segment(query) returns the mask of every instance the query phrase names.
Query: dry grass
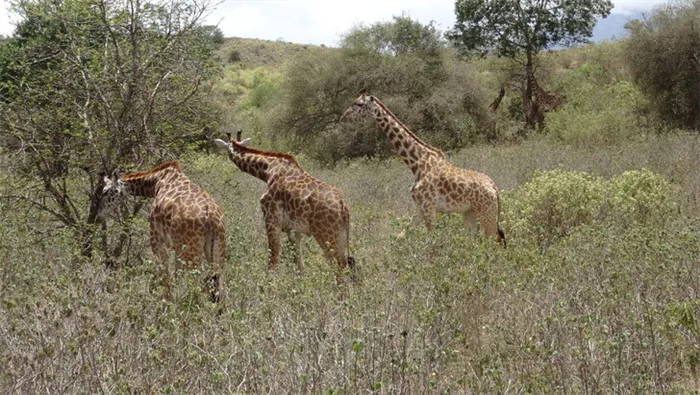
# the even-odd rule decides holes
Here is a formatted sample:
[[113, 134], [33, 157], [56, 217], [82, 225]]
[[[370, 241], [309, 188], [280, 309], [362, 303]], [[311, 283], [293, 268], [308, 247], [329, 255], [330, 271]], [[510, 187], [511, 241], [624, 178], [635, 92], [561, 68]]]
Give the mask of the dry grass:
[[[452, 160], [462, 166], [486, 172], [504, 189], [505, 228], [511, 247], [503, 252], [479, 236], [469, 236], [456, 216], [441, 216], [432, 234], [408, 225], [413, 208], [409, 198], [410, 172], [395, 158], [386, 162], [356, 161], [325, 170], [303, 159], [301, 164], [314, 175], [340, 188], [351, 205], [351, 248], [359, 263], [361, 278], [344, 301], [339, 300], [332, 269], [312, 240], [305, 243], [306, 268], [302, 276], [295, 275], [291, 255], [286, 249], [277, 272], [267, 273], [266, 241], [258, 201], [265, 184], [240, 172], [223, 156], [196, 156], [185, 160], [185, 171], [223, 205], [228, 224], [229, 264], [226, 273], [230, 293], [221, 317], [197, 288], [194, 273], [178, 281], [173, 304], [158, 300], [157, 276], [147, 244], [147, 222], [142, 216], [134, 225], [130, 263], [116, 270], [106, 270], [98, 258], [88, 262], [76, 255], [71, 234], [46, 225], [46, 219], [0, 206], [0, 355], [0, 387], [4, 393], [434, 393], [696, 393], [700, 340], [698, 324], [698, 205], [700, 148], [695, 137], [680, 136], [652, 139], [598, 149], [563, 146], [540, 138], [509, 147], [478, 146], [452, 154]], [[681, 213], [664, 227], [651, 228], [632, 224], [596, 224], [578, 229], [544, 253], [527, 246], [528, 236], [509, 231], [510, 200], [519, 199], [518, 187], [529, 180], [535, 170], [559, 168], [608, 176], [643, 167], [651, 169], [682, 188]]]

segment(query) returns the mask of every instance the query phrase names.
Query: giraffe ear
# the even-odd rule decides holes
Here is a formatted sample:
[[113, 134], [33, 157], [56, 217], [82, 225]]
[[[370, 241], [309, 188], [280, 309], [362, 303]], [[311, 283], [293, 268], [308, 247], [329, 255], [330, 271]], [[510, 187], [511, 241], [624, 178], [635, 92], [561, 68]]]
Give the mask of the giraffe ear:
[[374, 102], [375, 101], [375, 97], [372, 95], [370, 95], [369, 98], [370, 98], [370, 102]]
[[214, 139], [214, 143], [221, 149], [228, 151], [230, 147], [230, 143], [222, 140], [220, 139]]
[[112, 179], [114, 180], [118, 180], [120, 178], [120, 174], [121, 172], [119, 168], [115, 168], [112, 173], [111, 176]]

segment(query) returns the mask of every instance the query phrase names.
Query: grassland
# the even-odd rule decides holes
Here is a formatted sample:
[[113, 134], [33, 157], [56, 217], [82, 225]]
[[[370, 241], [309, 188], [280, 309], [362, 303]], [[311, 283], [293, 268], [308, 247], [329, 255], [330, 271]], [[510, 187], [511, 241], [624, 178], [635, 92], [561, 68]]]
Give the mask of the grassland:
[[[398, 159], [353, 161], [329, 169], [300, 158], [307, 171], [340, 188], [352, 207], [351, 250], [359, 262], [360, 281], [350, 285], [348, 298], [340, 300], [333, 269], [322, 257], [318, 246], [307, 239], [304, 248], [306, 264], [303, 274], [296, 274], [288, 248], [277, 271], [268, 273], [266, 243], [258, 201], [265, 184], [239, 171], [221, 155], [195, 155], [183, 159], [184, 171], [218, 200], [226, 213], [229, 257], [226, 268], [229, 295], [221, 316], [198, 289], [195, 272], [177, 281], [173, 303], [162, 302], [156, 289], [158, 272], [151, 261], [145, 216], [137, 218], [129, 247], [130, 261], [118, 269], [107, 269], [100, 259], [87, 260], [77, 255], [72, 233], [53, 227], [43, 216], [0, 208], [0, 356], [0, 386], [5, 393], [325, 393], [697, 393], [700, 331], [697, 321], [700, 246], [697, 196], [700, 191], [700, 145], [693, 135], [642, 138], [595, 148], [559, 143], [547, 138], [534, 138], [520, 144], [496, 146], [478, 145], [449, 155], [456, 164], [488, 173], [503, 190], [503, 222], [510, 248], [502, 251], [480, 235], [468, 235], [459, 216], [440, 216], [432, 233], [409, 225], [413, 207], [407, 192], [412, 182], [410, 173]], [[674, 210], [664, 212], [656, 200], [648, 201], [639, 221], [623, 215], [556, 225], [533, 224], [552, 234], [564, 229], [545, 247], [522, 224], [522, 204], [566, 211], [567, 202], [588, 201], [586, 197], [529, 196], [527, 186], [545, 170], [580, 171], [607, 181], [627, 171], [645, 168], [661, 176], [670, 184], [660, 192]]]

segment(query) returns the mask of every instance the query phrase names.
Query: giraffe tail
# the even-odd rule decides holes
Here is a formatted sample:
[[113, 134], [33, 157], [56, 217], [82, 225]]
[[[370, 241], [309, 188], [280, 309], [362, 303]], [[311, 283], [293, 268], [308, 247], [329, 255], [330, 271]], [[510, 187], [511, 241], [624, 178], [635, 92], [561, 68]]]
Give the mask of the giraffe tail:
[[[222, 257], [217, 256], [217, 249], [221, 246], [217, 245], [222, 241], [217, 238], [215, 230], [216, 226], [216, 221], [209, 219], [205, 222], [204, 231], [204, 253], [206, 261], [210, 264], [210, 268], [208, 269], [214, 272], [205, 278], [205, 286], [209, 294], [210, 300], [214, 303], [218, 304], [222, 302], [221, 287], [221, 283], [223, 280], [223, 266], [224, 262]], [[222, 313], [220, 309], [219, 314]]]
[[[497, 228], [499, 240], [499, 243], [502, 243], [504, 249], [507, 247], [507, 244], [504, 231], [502, 229], [498, 223]], [[499, 191], [497, 195], [498, 214], [498, 218], [497, 219], [499, 223], [500, 221], [501, 206], [500, 197], [500, 193]]]
[[352, 272], [353, 280], [356, 280], [356, 273], [357, 275], [356, 266], [356, 262], [354, 257], [350, 255], [350, 247], [349, 249], [350, 241], [350, 222], [349, 211], [346, 206], [345, 218], [346, 226], [346, 254], [347, 264], [351, 271]]

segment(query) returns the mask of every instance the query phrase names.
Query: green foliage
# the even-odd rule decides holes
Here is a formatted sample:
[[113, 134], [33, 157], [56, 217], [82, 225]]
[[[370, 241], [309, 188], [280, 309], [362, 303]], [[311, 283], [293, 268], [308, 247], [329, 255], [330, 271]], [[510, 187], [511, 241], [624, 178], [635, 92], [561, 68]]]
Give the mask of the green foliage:
[[630, 36], [626, 43], [626, 58], [635, 82], [640, 86], [649, 99], [649, 110], [655, 113], [665, 122], [672, 126], [700, 130], [700, 49], [700, 32], [696, 23], [700, 15], [700, 3], [695, 0], [686, 0], [657, 6], [644, 21], [636, 20], [629, 22], [626, 26]]
[[533, 179], [507, 196], [511, 197], [507, 214], [512, 231], [517, 234], [528, 235], [541, 249], [546, 249], [557, 243], [561, 239], [571, 235], [586, 226], [620, 224], [627, 226], [634, 224], [649, 226], [657, 226], [664, 223], [678, 214], [678, 197], [677, 190], [661, 177], [648, 170], [644, 169], [626, 172], [609, 180], [594, 177], [585, 173], [567, 172], [556, 170], [536, 173]]
[[[344, 37], [340, 50], [317, 49], [293, 60], [286, 73], [287, 78], [281, 90], [281, 112], [273, 130], [287, 134], [279, 136], [288, 142], [292, 150], [305, 152], [320, 160], [334, 162], [343, 157], [386, 156], [390, 150], [385, 138], [371, 122], [359, 124], [337, 124], [339, 116], [354, 98], [361, 87], [366, 87], [379, 98], [407, 125], [422, 138], [445, 149], [461, 147], [485, 134], [492, 125], [485, 103], [488, 99], [471, 67], [452, 58], [440, 39], [440, 35], [432, 25], [425, 26], [407, 17], [394, 17], [393, 23], [379, 23], [368, 27], [358, 26]], [[329, 139], [335, 142], [331, 145], [326, 143]]]
[[222, 30], [218, 26], [210, 25], [200, 27], [201, 34], [209, 40], [212, 45], [218, 46], [224, 43], [225, 39]]
[[257, 108], [262, 108], [274, 98], [278, 94], [280, 87], [279, 82], [274, 80], [270, 73], [260, 70], [256, 70], [247, 96], [247, 100], [241, 108], [245, 110], [252, 107]]
[[236, 50], [237, 49], [233, 49], [229, 51], [228, 56], [227, 58], [229, 63], [233, 63], [238, 62], [241, 60], [241, 56], [240, 51]]
[[553, 112], [548, 116], [545, 132], [554, 137], [571, 144], [594, 146], [617, 143], [636, 138], [644, 133], [644, 110], [646, 101], [637, 86], [627, 81], [621, 81], [601, 86], [599, 82], [605, 73], [599, 66], [585, 64], [575, 71], [569, 73], [564, 77], [562, 82], [568, 99], [565, 110]]
[[12, 41], [3, 46], [0, 64], [0, 139], [12, 148], [13, 160], [9, 170], [23, 178], [25, 183], [16, 193], [21, 198], [43, 203], [34, 206], [52, 215], [63, 226], [74, 229], [84, 243], [84, 253], [90, 254], [93, 247], [93, 225], [101, 189], [100, 171], [108, 172], [119, 166], [130, 168], [145, 164], [155, 164], [201, 145], [205, 137], [204, 129], [214, 123], [213, 111], [206, 94], [206, 82], [219, 72], [207, 28], [199, 28], [200, 20], [208, 5], [203, 3], [196, 6], [188, 0], [177, 1], [163, 5], [159, 3], [106, 1], [97, 6], [90, 1], [72, 0], [56, 4], [50, 1], [35, 0], [15, 3], [15, 9], [21, 19]]
[[510, 197], [507, 216], [510, 224], [510, 229], [517, 234], [530, 234], [530, 239], [543, 249], [550, 246], [556, 241], [571, 234], [577, 227], [594, 222], [600, 214], [605, 194], [603, 186], [591, 176], [585, 173], [567, 172], [556, 170], [545, 172], [537, 172], [532, 180], [508, 195]]
[[526, 2], [502, 0], [489, 1], [473, 0], [456, 0], [455, 7], [457, 20], [453, 29], [448, 34], [451, 40], [467, 51], [473, 51], [483, 55], [489, 53], [513, 57], [519, 54], [526, 54], [530, 56], [542, 50], [558, 45], [569, 45], [577, 43], [585, 43], [592, 35], [592, 31], [597, 19], [607, 17], [613, 7], [612, 0], [588, 0], [574, 4], [561, 0], [552, 0], [537, 2]]

